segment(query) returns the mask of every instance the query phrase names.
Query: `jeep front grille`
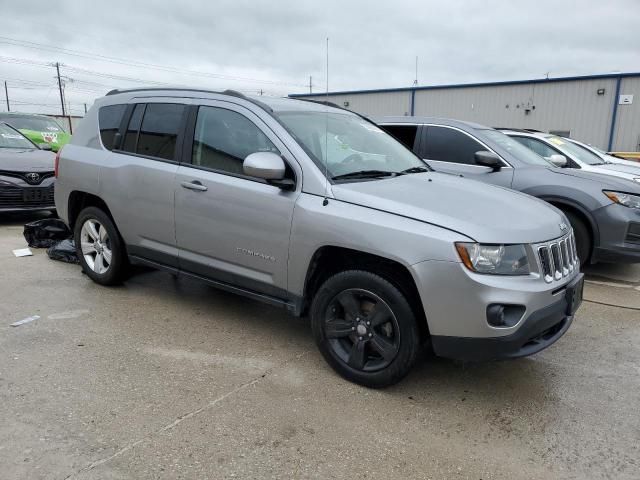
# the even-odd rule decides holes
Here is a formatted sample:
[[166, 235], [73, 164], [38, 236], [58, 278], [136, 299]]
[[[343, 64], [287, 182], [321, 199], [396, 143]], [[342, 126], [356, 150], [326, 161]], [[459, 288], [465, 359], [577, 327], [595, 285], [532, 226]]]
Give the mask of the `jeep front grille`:
[[537, 250], [542, 276], [547, 283], [560, 280], [579, 268], [580, 263], [577, 254], [574, 235], [572, 231], [568, 235], [537, 246]]

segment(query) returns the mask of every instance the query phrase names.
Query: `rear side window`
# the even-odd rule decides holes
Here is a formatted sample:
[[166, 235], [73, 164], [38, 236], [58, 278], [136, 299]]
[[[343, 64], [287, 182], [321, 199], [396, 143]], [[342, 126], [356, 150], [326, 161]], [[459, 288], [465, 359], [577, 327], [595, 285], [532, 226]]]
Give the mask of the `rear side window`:
[[137, 104], [134, 109], [129, 121], [125, 135], [122, 150], [133, 153], [135, 153], [138, 140], [138, 137], [143, 115], [146, 105], [147, 104]]
[[414, 125], [384, 125], [380, 127], [409, 149], [413, 151], [416, 138], [418, 127]]
[[98, 113], [98, 118], [101, 140], [105, 148], [112, 151], [114, 137], [120, 127], [126, 108], [126, 104], [121, 104], [117, 105], [112, 105], [101, 107]]
[[276, 147], [258, 127], [246, 117], [236, 112], [221, 108], [203, 106], [199, 108], [195, 131], [192, 158], [191, 164], [243, 176], [243, 161], [248, 155], [258, 152], [269, 152], [280, 153]]
[[442, 161], [461, 164], [475, 165], [475, 153], [479, 151], [485, 151], [488, 149], [466, 134], [455, 129], [433, 126], [427, 127], [426, 144], [423, 149], [422, 155], [423, 159]]
[[128, 125], [123, 148], [127, 151], [142, 155], [169, 160], [176, 160], [176, 145], [179, 132], [182, 127], [182, 121], [185, 110], [185, 105], [177, 104], [150, 103], [145, 106], [141, 104], [136, 105]]

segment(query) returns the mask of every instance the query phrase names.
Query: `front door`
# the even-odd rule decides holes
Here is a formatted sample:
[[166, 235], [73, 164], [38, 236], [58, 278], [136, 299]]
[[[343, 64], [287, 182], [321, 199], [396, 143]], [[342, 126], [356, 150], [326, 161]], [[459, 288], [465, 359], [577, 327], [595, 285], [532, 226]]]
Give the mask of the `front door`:
[[[294, 191], [286, 191], [243, 173], [242, 162], [250, 153], [269, 151], [283, 154], [285, 147], [256, 115], [244, 108], [233, 103], [212, 101], [197, 108], [193, 137], [185, 140], [192, 143], [190, 159], [185, 158], [177, 172], [175, 190], [176, 239], [179, 250], [179, 263], [181, 269], [201, 276], [255, 292], [286, 299], [288, 252], [292, 215], [299, 188]], [[288, 167], [288, 174], [294, 177], [294, 170]]]

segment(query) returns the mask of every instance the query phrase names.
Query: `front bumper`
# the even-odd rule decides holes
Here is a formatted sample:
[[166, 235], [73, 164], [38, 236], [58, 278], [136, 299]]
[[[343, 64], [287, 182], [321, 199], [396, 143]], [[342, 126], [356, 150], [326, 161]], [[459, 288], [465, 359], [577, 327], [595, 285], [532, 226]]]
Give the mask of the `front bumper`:
[[599, 228], [599, 241], [593, 250], [592, 262], [627, 263], [640, 263], [640, 243], [630, 233], [634, 225], [640, 225], [640, 210], [631, 208], [616, 204], [612, 204], [594, 211], [594, 216]]
[[[583, 276], [577, 269], [560, 279], [547, 283], [541, 277], [539, 272], [523, 276], [483, 275], [471, 272], [461, 263], [448, 261], [425, 261], [412, 266], [413, 274], [420, 295], [435, 353], [441, 356], [464, 359], [490, 359], [528, 355], [545, 348], [557, 340], [569, 327], [573, 316], [567, 312], [567, 292], [582, 282]], [[489, 322], [488, 308], [495, 304], [513, 307], [519, 314], [504, 325], [498, 326]]]
[[17, 212], [24, 211], [55, 210], [54, 195], [54, 180], [50, 178], [45, 179], [41, 184], [35, 185], [30, 185], [17, 179], [5, 180], [0, 177], [0, 212]]
[[583, 274], [579, 274], [566, 289], [567, 295], [563, 296], [559, 301], [532, 313], [514, 333], [505, 336], [484, 338], [478, 338], [443, 336], [431, 336], [433, 350], [438, 356], [467, 361], [481, 361], [522, 357], [534, 354], [550, 346], [566, 333], [573, 321], [575, 310], [579, 307], [582, 297], [582, 290]]

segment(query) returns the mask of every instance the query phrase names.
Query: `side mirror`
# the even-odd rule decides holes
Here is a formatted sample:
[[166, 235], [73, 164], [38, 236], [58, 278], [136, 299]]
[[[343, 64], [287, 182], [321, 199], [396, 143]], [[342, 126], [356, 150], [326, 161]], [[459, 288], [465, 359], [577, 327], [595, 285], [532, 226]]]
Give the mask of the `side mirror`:
[[498, 155], [493, 152], [487, 151], [479, 151], [474, 154], [476, 164], [492, 168], [494, 171], [498, 171], [502, 166], [502, 162], [498, 156]]
[[256, 152], [247, 156], [243, 163], [243, 170], [246, 175], [266, 180], [270, 184], [274, 185], [286, 190], [291, 190], [295, 188], [295, 183], [290, 179], [285, 179], [285, 164], [280, 155], [272, 152]]
[[47, 143], [40, 143], [37, 145], [39, 148], [39, 149], [47, 151], [52, 151], [52, 147], [51, 144]]
[[562, 168], [567, 166], [567, 158], [563, 155], [557, 154], [553, 154], [548, 157], [545, 158], [552, 163], [554, 165]]

